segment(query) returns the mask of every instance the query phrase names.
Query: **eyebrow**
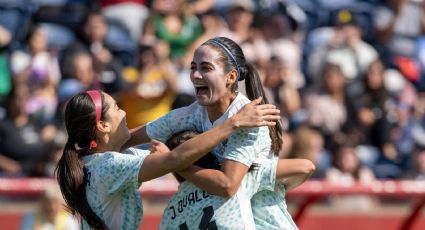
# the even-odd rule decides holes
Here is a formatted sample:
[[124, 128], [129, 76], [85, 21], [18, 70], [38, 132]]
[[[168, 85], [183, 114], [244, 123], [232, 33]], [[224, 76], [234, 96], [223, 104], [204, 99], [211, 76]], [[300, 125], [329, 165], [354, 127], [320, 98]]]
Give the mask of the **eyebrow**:
[[[206, 61], [202, 62], [201, 61], [200, 65], [206, 65], [215, 66], [210, 62], [204, 62]], [[197, 64], [193, 61], [189, 64], [194, 65], [195, 65]]]

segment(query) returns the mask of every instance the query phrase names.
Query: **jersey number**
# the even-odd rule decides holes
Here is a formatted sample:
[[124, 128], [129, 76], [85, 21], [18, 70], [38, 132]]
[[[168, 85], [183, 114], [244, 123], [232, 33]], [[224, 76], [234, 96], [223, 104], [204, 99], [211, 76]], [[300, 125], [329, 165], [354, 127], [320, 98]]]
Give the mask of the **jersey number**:
[[[199, 230], [216, 230], [218, 229], [215, 221], [211, 221], [212, 218], [214, 214], [214, 210], [212, 206], [208, 206], [203, 209], [203, 213], [201, 221], [198, 227]], [[186, 223], [184, 223], [179, 226], [180, 230], [188, 230], [188, 227]]]

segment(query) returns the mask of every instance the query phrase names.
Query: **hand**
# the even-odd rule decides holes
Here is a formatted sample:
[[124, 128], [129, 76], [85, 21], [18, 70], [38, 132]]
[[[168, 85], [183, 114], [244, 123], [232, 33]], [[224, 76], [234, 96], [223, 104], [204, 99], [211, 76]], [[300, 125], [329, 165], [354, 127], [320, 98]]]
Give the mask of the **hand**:
[[254, 100], [250, 103], [246, 105], [234, 116], [232, 118], [235, 123], [234, 123], [237, 128], [244, 127], [249, 127], [270, 126], [275, 126], [277, 121], [280, 119], [280, 110], [276, 109], [276, 106], [271, 104], [260, 104], [263, 98], [259, 98]]
[[5, 172], [9, 174], [18, 174], [22, 172], [22, 167], [20, 163], [10, 158], [0, 155], [0, 169]]
[[151, 154], [160, 153], [165, 153], [170, 151], [168, 147], [163, 143], [159, 141], [155, 140], [152, 140], [151, 142], [151, 146], [150, 148]]

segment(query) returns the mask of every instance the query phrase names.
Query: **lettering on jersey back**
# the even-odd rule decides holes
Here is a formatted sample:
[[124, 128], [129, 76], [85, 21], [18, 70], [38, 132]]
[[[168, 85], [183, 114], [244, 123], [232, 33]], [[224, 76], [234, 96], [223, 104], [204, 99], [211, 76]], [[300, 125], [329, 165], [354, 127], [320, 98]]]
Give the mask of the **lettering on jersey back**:
[[171, 218], [174, 220], [178, 214], [182, 213], [186, 207], [190, 206], [202, 200], [210, 197], [210, 196], [207, 192], [199, 190], [194, 190], [196, 191], [191, 192], [185, 196], [177, 202], [177, 206], [174, 205], [169, 208], [172, 212], [173, 214]]

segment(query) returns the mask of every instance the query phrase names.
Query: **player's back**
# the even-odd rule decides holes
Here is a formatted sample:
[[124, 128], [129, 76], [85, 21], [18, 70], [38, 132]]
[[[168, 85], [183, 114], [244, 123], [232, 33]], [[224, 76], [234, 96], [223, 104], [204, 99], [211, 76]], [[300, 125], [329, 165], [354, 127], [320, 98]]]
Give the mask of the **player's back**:
[[174, 195], [169, 202], [164, 212], [159, 229], [169, 230], [170, 229], [198, 229], [202, 230], [211, 229], [239, 229], [243, 230], [248, 229], [255, 229], [255, 226], [252, 215], [249, 198], [248, 199], [241, 189], [232, 197], [228, 198], [212, 195], [200, 189], [188, 181], [184, 181], [179, 187], [178, 193]]

